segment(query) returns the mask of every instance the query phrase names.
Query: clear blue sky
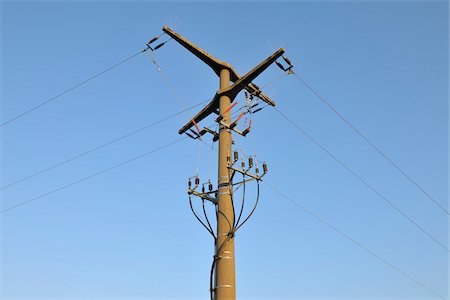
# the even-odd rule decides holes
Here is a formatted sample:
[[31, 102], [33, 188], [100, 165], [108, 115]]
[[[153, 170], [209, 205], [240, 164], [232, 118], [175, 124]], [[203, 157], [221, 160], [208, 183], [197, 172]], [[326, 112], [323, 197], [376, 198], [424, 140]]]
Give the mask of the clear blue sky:
[[[295, 65], [296, 72], [331, 102], [346, 117], [382, 149], [442, 205], [448, 208], [448, 5], [447, 1], [319, 2], [239, 2], [219, 3], [197, 2], [1, 2], [2, 97], [1, 113], [3, 122], [142, 49], [150, 38], [160, 33], [163, 24], [176, 25], [176, 30], [220, 59], [231, 63], [242, 75], [282, 45]], [[196, 173], [198, 144], [187, 139], [171, 147], [8, 212], [1, 215], [2, 299], [208, 299], [209, 270], [213, 252], [212, 240], [190, 213], [186, 191], [188, 177]], [[173, 41], [153, 54], [180, 96], [178, 101], [145, 53], [98, 78], [2, 128], [2, 186], [213, 96], [218, 87], [218, 78], [209, 68]], [[371, 256], [263, 185], [260, 204], [255, 215], [236, 237], [237, 291], [239, 299], [437, 299], [434, 295]], [[266, 109], [254, 117], [254, 129], [249, 138], [237, 141], [244, 150], [269, 163], [268, 182], [399, 268], [442, 295], [448, 296], [448, 254], [302, 135], [273, 109]], [[448, 216], [406, 180], [291, 75], [265, 88], [282, 110], [436, 238], [448, 246]], [[48, 192], [179, 138], [178, 130], [197, 110], [192, 111], [53, 170], [2, 191], [2, 209]], [[214, 153], [202, 145], [199, 171], [202, 178], [215, 175]], [[279, 76], [282, 72], [274, 65], [255, 81], [260, 86]]]

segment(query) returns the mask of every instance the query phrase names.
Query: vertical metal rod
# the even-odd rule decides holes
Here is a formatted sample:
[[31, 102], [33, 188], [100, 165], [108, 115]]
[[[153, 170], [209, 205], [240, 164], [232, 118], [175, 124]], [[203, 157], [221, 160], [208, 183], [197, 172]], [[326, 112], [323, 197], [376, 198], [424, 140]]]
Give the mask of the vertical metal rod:
[[[220, 253], [216, 253], [217, 259], [215, 287], [215, 300], [236, 300], [235, 273], [234, 236], [229, 234], [233, 233], [230, 224], [234, 224], [233, 207], [230, 184], [230, 170], [228, 166], [232, 150], [231, 148], [232, 142], [231, 130], [220, 125], [219, 136], [218, 179], [218, 189], [219, 193], [218, 208], [219, 211], [217, 225], [217, 235], [216, 252], [220, 246]], [[219, 111], [223, 117], [223, 123], [230, 123], [230, 111], [228, 110], [231, 100], [228, 96], [220, 96]], [[222, 69], [220, 72], [220, 89], [230, 86], [230, 73], [228, 69]]]

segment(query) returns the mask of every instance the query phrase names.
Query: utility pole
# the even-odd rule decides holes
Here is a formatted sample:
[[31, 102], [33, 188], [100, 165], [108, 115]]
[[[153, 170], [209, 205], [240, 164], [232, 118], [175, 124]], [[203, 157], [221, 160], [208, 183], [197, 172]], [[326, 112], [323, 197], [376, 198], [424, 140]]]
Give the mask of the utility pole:
[[[219, 88], [211, 102], [207, 105], [179, 130], [179, 134], [185, 134], [194, 139], [201, 139], [204, 134], [209, 133], [213, 135], [213, 141], [218, 141], [218, 178], [217, 189], [213, 190], [212, 184], [208, 181], [209, 191], [206, 191], [203, 183], [201, 193], [196, 190], [201, 184], [197, 174], [193, 188], [190, 178], [188, 191], [191, 208], [195, 216], [213, 236], [215, 241], [215, 253], [211, 271], [210, 287], [211, 299], [222, 300], [236, 300], [235, 258], [234, 247], [235, 232], [253, 214], [254, 208], [243, 222], [238, 224], [242, 214], [243, 204], [240, 215], [236, 220], [233, 196], [233, 187], [237, 185], [243, 185], [247, 182], [253, 180], [258, 182], [258, 200], [259, 198], [259, 182], [268, 170], [265, 162], [263, 166], [264, 171], [260, 176], [257, 166], [253, 175], [250, 170], [253, 166], [253, 160], [249, 157], [249, 168], [245, 169], [245, 164], [242, 159], [242, 167], [238, 168], [234, 166], [238, 159], [238, 151], [233, 152], [232, 132], [245, 136], [250, 132], [251, 126], [241, 131], [236, 128], [237, 123], [244, 113], [240, 115], [236, 121], [232, 122], [231, 117], [231, 110], [236, 104], [231, 105], [238, 94], [242, 90], [253, 99], [258, 99], [270, 106], [275, 106], [275, 102], [263, 93], [252, 81], [279, 57], [283, 55], [285, 49], [281, 48], [259, 64], [244, 76], [240, 76], [231, 65], [212, 56], [165, 25], [161, 30], [209, 66], [220, 79]], [[218, 124], [218, 133], [206, 127], [201, 130], [197, 124], [213, 113], [219, 116], [215, 120]], [[212, 202], [216, 208], [216, 217], [217, 225], [216, 230], [213, 229], [208, 218], [204, 205], [205, 200]], [[191, 195], [202, 198], [203, 210], [206, 221], [202, 221], [194, 209], [191, 200]], [[161, 47], [167, 41], [152, 48], [150, 44], [160, 37], [156, 37], [147, 44], [148, 48], [153, 51]], [[234, 174], [240, 174], [244, 177], [241, 182], [233, 183]], [[246, 108], [251, 113], [252, 108], [258, 104]], [[283, 56], [286, 62], [292, 67], [289, 61]], [[191, 128], [195, 127], [197, 131]]]
[[[216, 265], [216, 283], [214, 292], [216, 299], [236, 299], [235, 278], [234, 236], [228, 237], [235, 234], [230, 232], [229, 223], [234, 224], [233, 206], [229, 178], [230, 178], [227, 157], [230, 157], [231, 151], [232, 138], [231, 131], [223, 126], [219, 127], [219, 146], [218, 169], [218, 210], [224, 213], [217, 215], [217, 240], [216, 245], [224, 245], [221, 253], [217, 253], [217, 248], [214, 259], [217, 260]], [[230, 124], [230, 111], [229, 109], [231, 101], [230, 97], [226, 95], [221, 95], [219, 101], [219, 114], [223, 117], [222, 122]], [[223, 68], [220, 72], [220, 90], [230, 87], [230, 71]]]

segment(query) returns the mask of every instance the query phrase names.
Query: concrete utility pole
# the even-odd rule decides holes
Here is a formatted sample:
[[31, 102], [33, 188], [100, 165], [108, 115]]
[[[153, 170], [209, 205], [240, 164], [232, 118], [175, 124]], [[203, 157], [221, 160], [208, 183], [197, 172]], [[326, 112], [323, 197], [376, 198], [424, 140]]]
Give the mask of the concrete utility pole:
[[[164, 26], [163, 31], [209, 66], [220, 77], [220, 87], [212, 101], [208, 104], [193, 118], [179, 130], [179, 134], [185, 133], [192, 138], [200, 138], [207, 132], [213, 134], [213, 141], [219, 141], [218, 160], [218, 181], [217, 190], [212, 191], [211, 183], [209, 191], [200, 193], [195, 191], [199, 184], [199, 178], [195, 177], [195, 186], [192, 190], [189, 180], [189, 193], [216, 204], [217, 222], [216, 236], [207, 218], [209, 227], [202, 223], [215, 238], [216, 251], [211, 274], [215, 271], [215, 279], [211, 291], [211, 299], [230, 300], [236, 299], [234, 238], [235, 232], [239, 227], [235, 221], [232, 193], [233, 189], [232, 179], [236, 171], [253, 180], [261, 180], [256, 168], [256, 175], [249, 174], [247, 170], [234, 168], [231, 157], [232, 151], [232, 131], [244, 136], [250, 131], [250, 127], [242, 131], [235, 129], [237, 122], [232, 123], [230, 118], [231, 104], [239, 92], [243, 90], [249, 93], [252, 97], [256, 97], [269, 105], [274, 106], [274, 102], [261, 91], [252, 81], [271, 64], [284, 53], [285, 49], [281, 48], [241, 78], [230, 64], [223, 62], [212, 56], [166, 26]], [[219, 133], [214, 132], [208, 128], [200, 129], [197, 124], [212, 113], [218, 114], [216, 121], [219, 125]], [[265, 163], [263, 176], [267, 171]], [[194, 125], [198, 132], [191, 130]]]
[[[231, 131], [223, 126], [219, 130], [219, 147], [218, 170], [218, 210], [224, 213], [218, 215], [217, 226], [217, 241], [216, 246], [225, 243], [221, 253], [217, 253], [216, 279], [215, 292], [216, 299], [236, 299], [235, 278], [235, 265], [234, 242], [234, 236], [227, 241], [226, 240], [231, 231], [227, 222], [234, 223], [232, 196], [230, 193], [230, 172], [227, 159], [232, 152], [231, 143], [232, 145], [232, 138]], [[223, 116], [222, 122], [230, 124], [230, 111], [229, 109], [231, 101], [229, 96], [224, 95], [219, 98], [219, 115]], [[223, 68], [220, 72], [220, 90], [230, 87], [230, 71]]]

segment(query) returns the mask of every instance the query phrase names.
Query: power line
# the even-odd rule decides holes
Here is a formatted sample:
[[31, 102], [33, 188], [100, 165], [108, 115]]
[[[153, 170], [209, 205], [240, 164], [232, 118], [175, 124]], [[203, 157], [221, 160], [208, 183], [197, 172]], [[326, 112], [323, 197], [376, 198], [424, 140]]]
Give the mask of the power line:
[[332, 111], [343, 121], [355, 132], [365, 141], [377, 152], [388, 162], [401, 174], [432, 201], [434, 202], [434, 204], [448, 215], [449, 215], [449, 211], [444, 207], [418, 184], [414, 179], [410, 176], [397, 164], [390, 158], [378, 147], [358, 129], [332, 106], [329, 102], [299, 76], [295, 73], [293, 73], [296, 78], [302, 83], [312, 92]]
[[4, 213], [25, 205], [42, 198], [60, 191], [77, 184], [83, 182], [87, 180], [105, 173], [114, 169], [130, 163], [151, 154], [164, 149], [181, 141], [187, 139], [187, 137], [183, 137], [172, 142], [139, 155], [120, 163], [108, 168], [102, 170], [91, 175], [82, 178], [78, 180], [60, 187], [51, 191], [45, 193], [38, 196], [22, 202], [12, 206], [0, 211], [0, 213]]
[[407, 273], [391, 263], [362, 244], [339, 229], [335, 226], [328, 222], [324, 219], [303, 206], [299, 203], [286, 195], [276, 188], [264, 181], [263, 182], [264, 184], [281, 196], [289, 201], [309, 215], [311, 216], [337, 233], [354, 244], [382, 262], [407, 278], [430, 292], [436, 296], [442, 299], [447, 299], [432, 289], [416, 279]]
[[144, 49], [124, 59], [102, 71], [88, 78], [56, 95], [42, 102], [23, 112], [17, 115], [5, 122], [0, 124], [0, 128], [22, 117], [43, 106], [53, 101], [67, 93], [81, 86], [94, 79], [115, 68], [122, 64], [127, 62], [146, 50]]
[[[176, 113], [154, 122], [132, 131], [125, 134], [100, 145], [94, 147], [90, 149], [58, 163], [29, 175], [10, 183], [5, 185], [0, 188], [0, 190], [4, 190], [9, 188], [17, 184], [47, 172], [55, 168], [59, 167], [79, 158], [92, 153], [103, 148], [136, 134], [159, 124], [175, 117], [181, 114], [199, 106], [212, 100], [213, 99], [209, 99], [184, 109]], [[262, 87], [266, 87], [274, 83], [286, 75], [284, 74], [268, 82]], [[178, 93], [174, 90], [173, 92], [176, 98]]]
[[166, 117], [142, 127], [127, 133], [119, 137], [113, 139], [107, 142], [97, 146], [90, 149], [58, 163], [46, 168], [27, 176], [1, 187], [1, 190], [4, 190], [17, 184], [49, 171], [53, 169], [66, 164], [74, 160], [94, 152], [129, 137], [159, 124], [175, 117], [183, 113], [199, 106], [211, 100], [210, 99], [197, 104], [182, 110], [176, 113]]
[[309, 134], [295, 122], [275, 107], [274, 108], [277, 112], [290, 123], [299, 131], [324, 151], [339, 164], [343, 167], [349, 172], [357, 179], [371, 190], [376, 194], [390, 206], [412, 224], [424, 233], [446, 251], [449, 252], [448, 248], [441, 242], [421, 226], [410, 217], [398, 207], [383, 195], [379, 192], [371, 185], [354, 171], [341, 160], [332, 153], [319, 142]]

